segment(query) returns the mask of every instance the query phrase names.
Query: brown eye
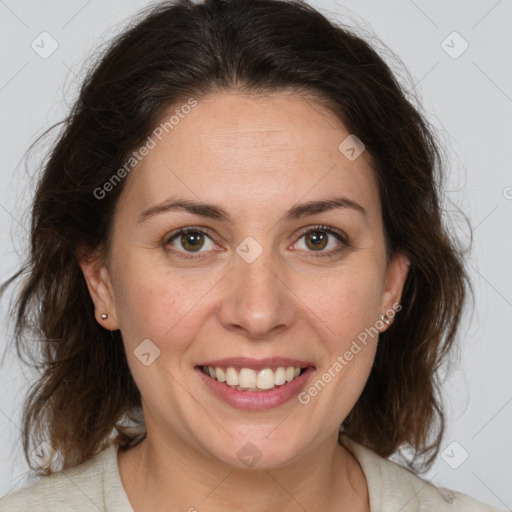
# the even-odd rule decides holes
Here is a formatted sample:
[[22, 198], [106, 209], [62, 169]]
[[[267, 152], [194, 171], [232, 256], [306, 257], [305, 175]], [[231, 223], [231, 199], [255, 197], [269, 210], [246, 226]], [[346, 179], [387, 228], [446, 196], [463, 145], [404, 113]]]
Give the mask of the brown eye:
[[191, 231], [187, 233], [181, 234], [180, 239], [183, 248], [188, 251], [199, 251], [204, 244], [204, 235], [201, 233]]
[[214, 249], [215, 245], [210, 236], [204, 231], [197, 229], [184, 228], [179, 230], [169, 237], [165, 244], [166, 245], [170, 245], [175, 253], [185, 256], [188, 253], [201, 253], [209, 249]]
[[[303, 250], [311, 256], [320, 257], [328, 257], [335, 256], [349, 246], [348, 239], [344, 233], [325, 226], [317, 226], [303, 231], [299, 236], [299, 242], [295, 245], [299, 245], [298, 249]], [[299, 247], [302, 242], [305, 247]]]
[[328, 240], [328, 236], [325, 232], [319, 231], [311, 231], [305, 235], [306, 245], [313, 250], [323, 250], [327, 246]]

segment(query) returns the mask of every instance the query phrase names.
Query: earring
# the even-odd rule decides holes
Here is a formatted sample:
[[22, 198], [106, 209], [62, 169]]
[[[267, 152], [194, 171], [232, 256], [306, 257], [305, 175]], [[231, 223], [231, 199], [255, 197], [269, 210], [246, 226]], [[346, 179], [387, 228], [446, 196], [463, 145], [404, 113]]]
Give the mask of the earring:
[[381, 313], [380, 318], [381, 320], [389, 326], [392, 323], [387, 319], [386, 315], [382, 314]]
[[108, 318], [108, 314], [103, 313], [102, 315], [101, 313], [101, 319], [106, 320]]

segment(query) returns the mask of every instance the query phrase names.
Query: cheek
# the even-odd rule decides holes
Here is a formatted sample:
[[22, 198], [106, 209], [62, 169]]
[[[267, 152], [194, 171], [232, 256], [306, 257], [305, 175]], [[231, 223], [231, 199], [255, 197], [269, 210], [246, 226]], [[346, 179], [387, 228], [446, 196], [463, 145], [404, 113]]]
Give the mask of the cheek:
[[151, 339], [159, 348], [172, 343], [174, 351], [189, 343], [193, 333], [191, 329], [200, 325], [199, 319], [206, 303], [204, 297], [215, 284], [214, 280], [203, 274], [193, 274], [170, 268], [160, 264], [156, 266], [151, 263], [151, 258], [125, 255], [122, 266], [117, 267], [115, 284], [116, 310], [125, 341], [131, 346], [139, 344], [143, 339]]
[[[381, 275], [370, 266], [366, 270], [362, 271], [347, 266], [328, 277], [313, 281], [309, 280], [303, 281], [297, 293], [309, 310], [311, 319], [325, 335], [324, 339], [330, 352], [344, 351], [351, 341], [357, 338], [359, 334], [374, 326], [380, 315], [381, 293]], [[315, 286], [311, 286], [311, 282], [316, 282]]]
[[316, 377], [303, 396], [304, 402], [319, 400], [316, 406], [325, 407], [325, 416], [331, 418], [333, 426], [350, 412], [363, 390], [369, 376], [373, 363], [377, 346], [378, 336], [376, 322], [379, 318], [382, 280], [378, 265], [370, 263], [362, 266], [362, 259], [358, 259], [359, 267], [349, 265], [325, 279], [317, 280], [315, 286], [303, 287], [300, 292], [307, 300], [309, 322], [314, 325], [314, 329], [321, 337], [322, 350], [325, 355]]

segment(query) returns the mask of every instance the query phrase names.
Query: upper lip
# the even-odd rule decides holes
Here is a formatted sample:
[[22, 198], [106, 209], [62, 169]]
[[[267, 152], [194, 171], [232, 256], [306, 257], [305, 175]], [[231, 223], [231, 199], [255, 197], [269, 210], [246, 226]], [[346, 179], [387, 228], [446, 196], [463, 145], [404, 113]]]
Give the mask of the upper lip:
[[314, 365], [309, 362], [296, 359], [278, 357], [274, 357], [261, 359], [257, 359], [245, 357], [234, 357], [228, 358], [207, 361], [199, 364], [198, 366], [203, 366], [227, 368], [228, 367], [248, 368], [256, 370], [260, 370], [268, 368], [274, 369], [280, 367], [295, 367], [306, 368]]

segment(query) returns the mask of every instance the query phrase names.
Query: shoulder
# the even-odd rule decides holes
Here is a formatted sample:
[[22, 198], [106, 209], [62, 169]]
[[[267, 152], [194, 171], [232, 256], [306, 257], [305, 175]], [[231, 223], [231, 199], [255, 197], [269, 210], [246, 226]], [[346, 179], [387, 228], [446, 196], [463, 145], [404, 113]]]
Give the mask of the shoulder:
[[354, 456], [358, 461], [367, 479], [371, 510], [399, 510], [403, 512], [504, 512], [499, 509], [479, 501], [466, 494], [436, 486], [416, 475], [405, 467], [382, 457], [360, 444], [343, 435], [342, 438], [343, 444]]
[[112, 471], [117, 471], [117, 449], [114, 445], [110, 445], [92, 459], [85, 463], [40, 479], [34, 484], [7, 495], [0, 499], [0, 512], [67, 512], [74, 510], [97, 512], [107, 510], [106, 496]]

